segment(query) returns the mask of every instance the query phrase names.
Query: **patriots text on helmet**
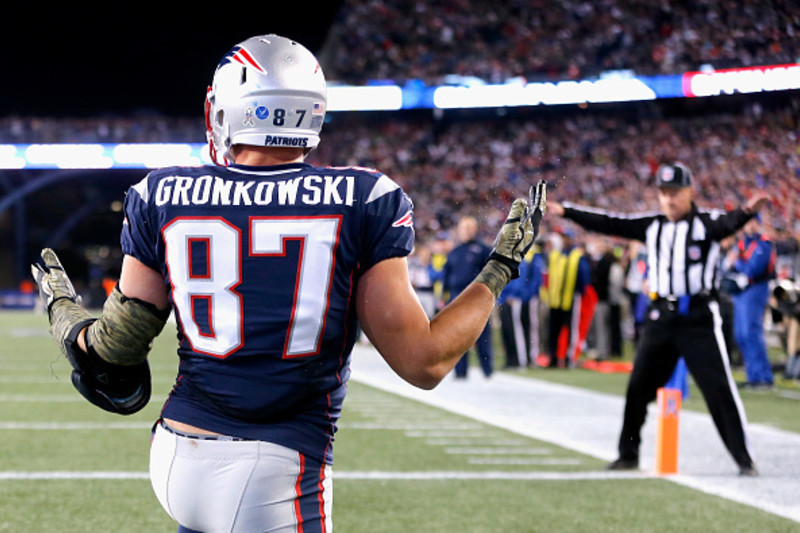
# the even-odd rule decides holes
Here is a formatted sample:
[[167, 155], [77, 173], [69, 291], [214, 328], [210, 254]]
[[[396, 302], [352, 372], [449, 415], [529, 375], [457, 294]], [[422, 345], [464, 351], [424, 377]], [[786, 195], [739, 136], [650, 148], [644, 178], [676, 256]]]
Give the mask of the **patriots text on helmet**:
[[156, 205], [217, 205], [221, 206], [256, 205], [341, 205], [353, 206], [355, 202], [354, 194], [355, 180], [354, 176], [325, 176], [311, 175], [283, 181], [263, 180], [227, 180], [216, 176], [206, 175], [201, 177], [178, 176], [169, 176], [159, 181], [154, 197]]
[[270, 147], [300, 147], [305, 148], [308, 144], [308, 138], [291, 137], [272, 135], [266, 135], [264, 145]]

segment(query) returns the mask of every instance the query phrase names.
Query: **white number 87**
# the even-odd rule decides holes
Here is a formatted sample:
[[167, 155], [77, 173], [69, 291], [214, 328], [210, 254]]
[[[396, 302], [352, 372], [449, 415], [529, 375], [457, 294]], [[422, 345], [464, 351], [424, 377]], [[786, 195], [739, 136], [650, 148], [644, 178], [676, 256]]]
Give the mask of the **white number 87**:
[[[243, 345], [243, 315], [242, 296], [235, 289], [241, 283], [242, 237], [240, 229], [221, 217], [176, 218], [162, 229], [166, 250], [166, 261], [173, 289], [173, 300], [182, 329], [194, 350], [224, 359]], [[329, 217], [251, 217], [249, 223], [249, 255], [266, 259], [285, 256], [286, 240], [299, 240], [301, 245], [292, 305], [292, 313], [283, 349], [283, 357], [288, 358], [313, 355], [319, 352], [333, 271], [334, 257], [341, 218]], [[204, 301], [207, 318], [201, 321], [197, 315], [200, 301]], [[197, 248], [207, 256], [199, 261], [191, 255]], [[199, 263], [204, 269], [194, 270]]]

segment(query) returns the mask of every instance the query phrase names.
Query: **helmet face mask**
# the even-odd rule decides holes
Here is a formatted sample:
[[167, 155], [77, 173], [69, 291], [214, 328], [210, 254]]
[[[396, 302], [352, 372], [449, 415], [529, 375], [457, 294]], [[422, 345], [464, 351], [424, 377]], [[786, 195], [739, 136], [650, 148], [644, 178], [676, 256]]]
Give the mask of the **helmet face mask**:
[[327, 107], [327, 95], [325, 78], [317, 60], [311, 52], [297, 42], [275, 35], [264, 35], [250, 38], [237, 45], [226, 54], [218, 65], [207, 93], [205, 110], [211, 156], [217, 164], [233, 163], [232, 147], [237, 144], [272, 147], [291, 147], [309, 150], [317, 146]]

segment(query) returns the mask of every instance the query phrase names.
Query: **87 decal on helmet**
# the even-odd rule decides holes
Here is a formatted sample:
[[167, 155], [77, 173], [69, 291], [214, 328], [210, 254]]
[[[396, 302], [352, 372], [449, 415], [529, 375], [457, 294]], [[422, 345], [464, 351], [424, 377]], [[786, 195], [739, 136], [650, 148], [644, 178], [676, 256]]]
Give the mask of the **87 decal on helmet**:
[[318, 145], [327, 105], [327, 93], [325, 77], [315, 56], [301, 44], [286, 38], [271, 34], [250, 38], [235, 46], [220, 61], [206, 96], [205, 114], [210, 153], [215, 164], [226, 165], [233, 162], [232, 147], [238, 144], [274, 147], [293, 147], [311, 150]]

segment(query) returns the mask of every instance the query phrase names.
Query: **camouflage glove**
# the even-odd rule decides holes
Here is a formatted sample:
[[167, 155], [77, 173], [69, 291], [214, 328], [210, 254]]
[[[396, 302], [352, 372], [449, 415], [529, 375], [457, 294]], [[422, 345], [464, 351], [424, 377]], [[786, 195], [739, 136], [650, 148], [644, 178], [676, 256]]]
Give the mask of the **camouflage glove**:
[[529, 203], [523, 198], [519, 198], [514, 201], [506, 221], [497, 236], [487, 263], [475, 281], [487, 285], [497, 299], [508, 282], [519, 277], [519, 266], [533, 243], [539, 231], [539, 226], [544, 214], [546, 203], [546, 184], [543, 180], [538, 185], [530, 189]]
[[[87, 325], [93, 321], [91, 315], [79, 305], [80, 299], [55, 252], [49, 248], [44, 248], [41, 253], [43, 264], [37, 262], [31, 266], [32, 275], [38, 286], [41, 298], [48, 312], [51, 334], [61, 349], [65, 350], [64, 343], [71, 329], [77, 324]], [[54, 312], [57, 307], [60, 312]]]
[[72, 284], [65, 272], [58, 258], [53, 250], [49, 248], [42, 249], [41, 255], [44, 265], [38, 263], [31, 265], [32, 274], [39, 288], [40, 296], [48, 311], [54, 302], [59, 299], [65, 298], [73, 302], [78, 302], [78, 297]]
[[525, 213], [527, 204], [525, 199], [519, 197], [513, 203], [509, 214], [502, 228], [496, 237], [492, 251], [486, 264], [475, 280], [488, 286], [497, 299], [508, 282], [519, 277], [519, 266], [525, 254], [532, 244], [534, 235], [531, 221], [521, 224], [522, 219]]

